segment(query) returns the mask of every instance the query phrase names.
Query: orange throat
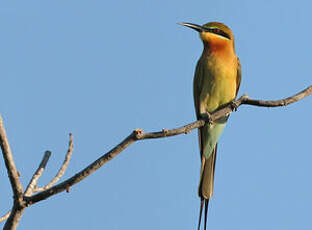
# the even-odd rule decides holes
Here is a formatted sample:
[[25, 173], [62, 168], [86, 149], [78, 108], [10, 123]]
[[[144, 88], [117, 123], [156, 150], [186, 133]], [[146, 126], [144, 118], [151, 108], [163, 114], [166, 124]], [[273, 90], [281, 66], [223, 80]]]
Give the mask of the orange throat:
[[227, 39], [221, 38], [217, 35], [205, 33], [206, 34], [201, 34], [201, 38], [204, 44], [204, 51], [203, 55], [212, 55], [223, 59], [227, 59], [233, 57], [233, 55], [235, 56], [234, 46], [232, 41]]

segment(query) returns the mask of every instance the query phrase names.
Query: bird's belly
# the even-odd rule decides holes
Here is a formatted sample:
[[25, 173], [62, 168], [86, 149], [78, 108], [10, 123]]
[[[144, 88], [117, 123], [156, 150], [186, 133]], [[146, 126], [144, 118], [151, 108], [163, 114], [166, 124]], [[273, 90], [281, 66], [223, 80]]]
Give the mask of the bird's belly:
[[226, 72], [228, 73], [219, 74], [220, 77], [215, 77], [216, 75], [212, 76], [210, 80], [210, 84], [203, 86], [203, 88], [201, 96], [201, 107], [202, 107], [201, 111], [204, 112], [212, 112], [235, 99], [236, 89], [236, 73], [232, 73]]
[[214, 110], [219, 108], [221, 106], [230, 102], [235, 98], [236, 87], [236, 83], [234, 80], [234, 82], [228, 79], [223, 79], [225, 80], [220, 80], [216, 81], [214, 85], [212, 87], [211, 96], [210, 94], [207, 98], [207, 111], [210, 112], [214, 111]]

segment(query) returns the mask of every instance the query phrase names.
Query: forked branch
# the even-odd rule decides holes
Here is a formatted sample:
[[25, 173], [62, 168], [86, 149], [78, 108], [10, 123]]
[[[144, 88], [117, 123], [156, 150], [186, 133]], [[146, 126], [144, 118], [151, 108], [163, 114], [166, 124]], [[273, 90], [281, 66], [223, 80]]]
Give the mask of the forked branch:
[[[8, 219], [3, 229], [15, 229], [24, 210], [27, 206], [24, 197], [30, 196], [38, 190], [43, 191], [47, 189], [48, 187], [53, 185], [62, 177], [66, 170], [68, 166], [73, 150], [73, 139], [72, 134], [70, 134], [69, 147], [63, 163], [59, 171], [53, 179], [47, 185], [42, 188], [37, 188], [37, 182], [40, 177], [43, 173], [47, 163], [51, 155], [51, 151], [46, 151], [40, 163], [38, 168], [35, 172], [30, 181], [24, 193], [20, 196], [18, 204], [16, 197], [14, 199], [14, 203], [11, 211], [9, 211], [4, 215], [0, 218], [0, 222], [4, 221], [4, 220]], [[0, 117], [0, 124], [1, 140], [7, 140], [1, 116]]]
[[40, 164], [39, 165], [38, 169], [37, 169], [29, 183], [24, 194], [25, 196], [29, 196], [33, 194], [35, 186], [37, 185], [37, 182], [40, 177], [43, 173], [47, 163], [51, 155], [51, 153], [50, 151], [46, 151]]
[[[41, 188], [39, 187], [34, 188], [34, 192], [40, 192], [45, 190], [51, 187], [61, 179], [61, 178], [64, 174], [67, 168], [72, 155], [73, 149], [73, 135], [70, 133], [69, 135], [70, 137], [68, 150], [63, 163], [61, 167], [56, 175], [48, 184]], [[28, 195], [26, 194], [25, 194], [26, 196]]]

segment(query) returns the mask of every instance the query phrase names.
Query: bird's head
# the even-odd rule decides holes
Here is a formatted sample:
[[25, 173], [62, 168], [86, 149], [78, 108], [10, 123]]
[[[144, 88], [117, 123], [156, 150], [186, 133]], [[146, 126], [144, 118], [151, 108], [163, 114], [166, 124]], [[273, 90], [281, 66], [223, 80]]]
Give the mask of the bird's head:
[[196, 24], [190, 23], [183, 23], [185, 22], [177, 24], [182, 25], [193, 29], [199, 32], [200, 37], [206, 47], [207, 46], [214, 50], [219, 50], [226, 47], [233, 47], [234, 50], [234, 37], [232, 32], [230, 28], [224, 24], [219, 22], [212, 22], [205, 24], [202, 26]]

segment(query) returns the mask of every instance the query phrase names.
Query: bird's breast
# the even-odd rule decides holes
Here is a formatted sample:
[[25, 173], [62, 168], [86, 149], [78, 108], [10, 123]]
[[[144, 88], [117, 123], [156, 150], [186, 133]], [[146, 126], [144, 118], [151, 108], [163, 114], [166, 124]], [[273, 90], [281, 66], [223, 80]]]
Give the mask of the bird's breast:
[[219, 57], [211, 56], [208, 58], [203, 58], [200, 63], [203, 68], [203, 75], [202, 88], [200, 96], [200, 102], [201, 112], [212, 112], [224, 105], [232, 101], [235, 97], [237, 85], [236, 81], [237, 73], [237, 59], [236, 57], [224, 59]]

